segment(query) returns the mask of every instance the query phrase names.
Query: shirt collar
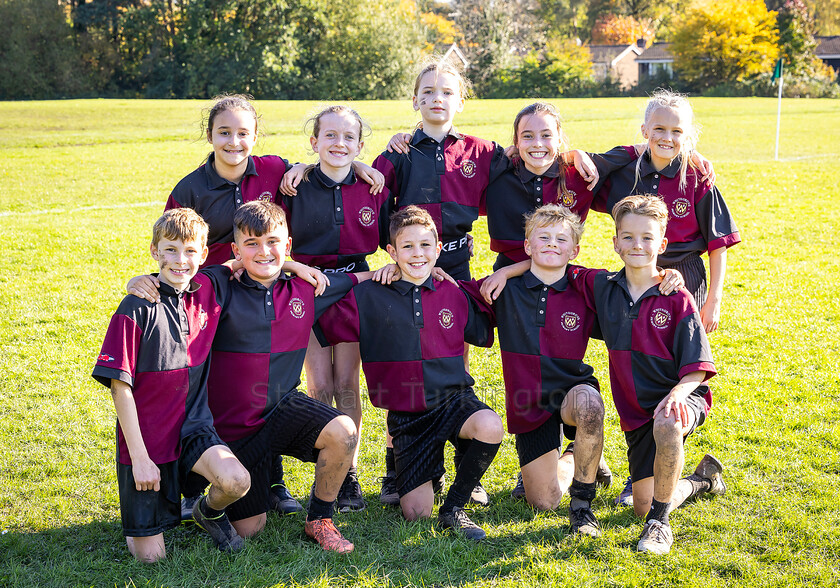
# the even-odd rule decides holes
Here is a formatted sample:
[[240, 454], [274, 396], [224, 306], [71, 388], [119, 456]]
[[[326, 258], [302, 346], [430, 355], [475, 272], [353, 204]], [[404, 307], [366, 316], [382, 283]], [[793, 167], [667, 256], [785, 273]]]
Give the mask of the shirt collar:
[[[178, 296], [179, 294], [172, 286], [162, 281], [159, 281], [159, 294], [167, 296]], [[187, 288], [180, 293], [195, 293], [202, 285], [191, 280]], [[153, 273], [152, 276], [159, 277], [158, 273]]]
[[[546, 286], [542, 281], [538, 278], [528, 269], [523, 275], [524, 285], [530, 289], [535, 289]], [[552, 284], [546, 285], [557, 292], [561, 292], [565, 291], [568, 284], [568, 267], [565, 275], [559, 280]]]
[[435, 291], [434, 278], [430, 275], [423, 283], [418, 286], [412, 283], [402, 279], [392, 283], [391, 286], [401, 294], [404, 295], [411, 291], [415, 286], [424, 288], [428, 290]]
[[334, 188], [340, 185], [351, 185], [355, 183], [356, 179], [352, 167], [346, 177], [341, 182], [336, 182], [327, 176], [321, 169], [320, 164], [316, 164], [312, 171], [312, 175], [315, 176], [322, 185], [327, 188]]
[[[627, 281], [625, 268], [618, 272], [608, 275], [606, 280], [614, 282], [625, 291], [628, 297], [632, 298], [629, 291], [629, 287]], [[637, 303], [645, 298], [653, 296], [661, 296], [662, 294], [659, 289], [659, 285], [655, 284], [643, 293], [636, 302]]]
[[650, 153], [646, 150], [641, 158], [640, 169], [640, 175], [645, 176], [652, 174], [658, 173], [669, 178], [674, 178], [679, 173], [681, 164], [681, 156], [678, 156], [671, 161], [668, 166], [658, 171], [654, 168], [650, 158]]
[[[215, 157], [215, 153], [210, 153], [204, 166], [205, 172], [207, 175], [209, 188], [213, 189], [217, 189], [227, 185], [234, 185], [234, 183], [221, 177], [217, 172], [213, 164]], [[252, 156], [249, 155], [246, 170], [243, 177], [249, 175], [258, 175], [254, 161]]]
[[521, 158], [517, 157], [515, 160], [515, 166], [517, 175], [523, 184], [531, 181], [536, 177], [541, 177], [554, 178], [559, 176], [560, 172], [560, 166], [559, 161], [556, 160], [549, 168], [549, 169], [540, 176], [528, 170]]
[[[240, 277], [240, 283], [245, 286], [254, 289], [263, 289], [265, 290], [270, 289], [252, 278], [251, 278], [247, 271], [243, 271]], [[272, 286], [279, 281], [284, 280], [290, 280], [293, 276], [288, 275], [284, 272], [281, 271], [279, 276]]]
[[[421, 128], [417, 128], [412, 136], [410, 143], [412, 145], [417, 145], [424, 140], [435, 141], [425, 133]], [[445, 143], [446, 137], [452, 137], [456, 140], [462, 140], [465, 138], [452, 126], [448, 133], [443, 142]]]

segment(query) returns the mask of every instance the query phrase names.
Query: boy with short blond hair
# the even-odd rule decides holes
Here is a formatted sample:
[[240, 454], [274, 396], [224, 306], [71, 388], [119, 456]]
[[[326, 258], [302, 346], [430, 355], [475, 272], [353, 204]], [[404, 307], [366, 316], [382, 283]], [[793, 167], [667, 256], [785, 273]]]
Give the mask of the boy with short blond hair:
[[646, 515], [646, 523], [637, 547], [639, 551], [663, 554], [668, 552], [673, 541], [668, 513], [690, 497], [703, 492], [722, 495], [726, 488], [721, 475], [722, 464], [709, 453], [702, 459], [692, 475], [679, 480], [684, 461], [684, 439], [704, 422], [711, 405], [711, 391], [706, 383], [716, 372], [702, 323], [692, 296], [683, 288], [671, 296], [662, 296], [658, 288], [661, 281], [656, 264], [657, 257], [667, 246], [665, 235], [668, 212], [662, 200], [652, 195], [634, 195], [621, 200], [612, 210], [617, 229], [613, 241], [615, 250], [626, 266], [619, 272], [578, 272], [572, 276], [572, 284], [587, 297], [587, 304], [597, 312], [600, 329], [609, 353], [612, 394], [628, 444], [628, 457], [633, 485], [633, 503], [637, 516]]
[[226, 519], [225, 508], [248, 492], [251, 477], [216, 433], [208, 407], [206, 386], [210, 348], [218, 323], [220, 307], [208, 278], [196, 274], [207, 255], [207, 224], [192, 209], [169, 210], [154, 224], [150, 255], [159, 263], [160, 302], [156, 304], [127, 295], [112, 318], [92, 376], [111, 390], [118, 419], [117, 467], [122, 523], [129, 550], [138, 560], [152, 562], [165, 557], [163, 531], [180, 524], [179, 482], [192, 470], [214, 481], [202, 506], [213, 511], [208, 530], [221, 551], [235, 551], [245, 544]]
[[463, 509], [473, 489], [491, 463], [501, 443], [504, 431], [499, 416], [477, 398], [472, 388], [474, 381], [465, 370], [463, 359], [465, 341], [475, 345], [491, 346], [492, 334], [487, 319], [458, 287], [447, 281], [435, 282], [431, 274], [441, 250], [435, 224], [428, 212], [415, 206], [409, 206], [392, 215], [387, 250], [401, 271], [401, 279], [387, 285], [373, 282], [360, 284], [322, 316], [318, 324], [329, 344], [358, 341], [371, 401], [374, 406], [388, 410], [387, 425], [393, 439], [397, 489], [403, 514], [409, 520], [431, 516], [434, 501], [433, 484], [444, 473], [443, 453], [446, 440], [464, 447], [464, 457], [439, 513], [439, 524], [472, 540], [484, 540], [486, 533], [469, 519]]

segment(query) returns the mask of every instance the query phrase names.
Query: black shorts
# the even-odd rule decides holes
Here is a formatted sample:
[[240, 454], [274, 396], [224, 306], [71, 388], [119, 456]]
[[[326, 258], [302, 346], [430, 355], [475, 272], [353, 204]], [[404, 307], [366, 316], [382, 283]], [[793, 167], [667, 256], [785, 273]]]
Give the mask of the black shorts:
[[[635, 482], [653, 476], [656, 451], [656, 446], [653, 434], [653, 418], [648, 423], [634, 430], [625, 432], [625, 436], [628, 446], [627, 452], [631, 479]], [[695, 415], [694, 423], [683, 439], [683, 441], [700, 426], [704, 423], [706, 415], [706, 405], [703, 397], [708, 391], [708, 386], [701, 384], [687, 399], [689, 411]]]
[[458, 442], [458, 435], [462, 427], [472, 414], [490, 408], [478, 399], [471, 388], [450, 396], [438, 407], [419, 413], [389, 411], [387, 419], [388, 432], [393, 438], [394, 454], [396, 470], [396, 484], [399, 495], [403, 496], [426, 482], [437, 479], [445, 473], [444, 460], [444, 449], [447, 439], [455, 446]]
[[296, 389], [283, 396], [259, 432], [246, 438], [229, 443], [230, 448], [251, 474], [251, 488], [245, 496], [228, 507], [227, 512], [230, 519], [236, 521], [261, 514], [268, 511], [270, 489], [269, 478], [274, 454], [289, 455], [307, 463], [317, 461], [319, 451], [314, 446], [321, 432], [329, 422], [343, 414], [334, 408], [311, 398]]
[[214, 427], [207, 426], [189, 435], [181, 440], [181, 453], [178, 462], [180, 479], [184, 485], [183, 481], [188, 479], [193, 467], [207, 449], [214, 446], [221, 445], [227, 447], [227, 445], [219, 436]]
[[453, 265], [449, 265], [438, 263], [438, 267], [439, 267], [453, 278], [453, 279], [467, 281], [471, 280], [471, 275], [470, 271], [469, 258], [466, 260]]
[[156, 464], [160, 472], [160, 491], [149, 490], [145, 491], [136, 490], [132, 466], [117, 462], [117, 475], [123, 535], [129, 537], [148, 537], [157, 535], [180, 524], [180, 493], [178, 481], [178, 460], [162, 464]]
[[560, 414], [559, 408], [547, 421], [532, 431], [515, 435], [515, 442], [520, 468], [547, 453], [561, 448], [563, 436], [572, 441], [575, 439], [576, 427], [563, 423]]
[[699, 254], [693, 253], [680, 261], [672, 264], [659, 264], [663, 269], [670, 268], [679, 271], [683, 276], [685, 280], [685, 288], [694, 298], [698, 310], [702, 307], [706, 300], [707, 294], [707, 284], [706, 269], [703, 261]]

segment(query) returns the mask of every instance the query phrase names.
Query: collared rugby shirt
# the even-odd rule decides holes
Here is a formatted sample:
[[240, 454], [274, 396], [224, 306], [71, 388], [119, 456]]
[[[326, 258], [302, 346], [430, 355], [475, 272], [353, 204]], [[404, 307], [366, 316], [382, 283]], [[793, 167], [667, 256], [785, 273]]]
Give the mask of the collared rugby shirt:
[[[546, 204], [556, 203], [566, 207], [579, 216], [585, 222], [595, 194], [587, 188], [588, 183], [582, 178], [573, 165], [562, 166], [567, 194], [558, 194], [561, 169], [560, 162], [556, 161], [542, 176], [528, 171], [521, 159], [516, 157], [511, 165], [487, 187], [485, 208], [480, 212], [487, 216], [491, 250], [498, 253], [495, 269], [528, 259], [523, 244], [525, 237], [525, 215]], [[617, 147], [604, 154], [589, 154], [599, 172], [599, 185], [594, 188], [596, 193], [609, 174], [621, 168], [637, 158], [635, 151]]]
[[365, 257], [377, 250], [384, 231], [387, 242], [389, 193], [386, 188], [379, 194], [370, 194], [370, 185], [358, 180], [352, 170], [342, 182], [334, 182], [322, 172], [318, 165], [310, 171], [308, 181], [302, 181], [297, 188], [297, 195], [292, 197], [284, 196], [280, 204], [286, 212], [292, 243], [291, 257], [297, 261], [320, 268], [352, 272], [366, 270]]
[[467, 236], [479, 214], [488, 184], [510, 165], [502, 147], [493, 142], [452, 131], [439, 143], [418, 129], [411, 138], [409, 155], [384, 151], [373, 163], [373, 167], [385, 175], [385, 186], [391, 191], [393, 209], [397, 210], [409, 205], [416, 205], [427, 210], [435, 222], [443, 249], [437, 265], [448, 271], [470, 261]]
[[487, 347], [492, 346], [492, 332], [487, 315], [479, 312], [467, 295], [451, 282], [436, 282], [430, 277], [420, 286], [402, 280], [386, 285], [371, 281], [364, 282], [353, 288], [345, 298], [327, 310], [318, 323], [329, 345], [345, 342], [360, 342], [360, 352], [371, 401], [376, 407], [405, 412], [422, 412], [435, 407], [447, 396], [474, 386], [474, 381], [465, 370], [463, 358], [465, 341], [475, 345]]
[[331, 284], [321, 296], [315, 298], [313, 286], [301, 279], [282, 275], [269, 289], [242, 273], [241, 281], [229, 280], [230, 272], [226, 267], [215, 266], [201, 270], [213, 281], [222, 309], [217, 333], [213, 343], [213, 356], [208, 385], [209, 403], [217, 432], [227, 442], [239, 440], [259, 431], [281, 398], [300, 384], [300, 375], [313, 324], [326, 308], [345, 295], [357, 280], [350, 274], [336, 274], [330, 278]]
[[462, 283], [464, 290], [491, 315], [493, 325], [497, 327], [506, 392], [506, 413], [508, 432], [516, 434], [530, 432], [544, 423], [559, 409], [566, 394], [574, 385], [587, 384], [599, 390], [598, 382], [591, 367], [583, 362], [589, 339], [596, 322], [595, 312], [589, 309], [583, 296], [569, 285], [566, 276], [551, 285], [545, 284], [528, 270], [524, 275], [510, 279], [492, 306], [486, 305], [479, 291], [484, 280]]
[[209, 254], [203, 267], [223, 263], [232, 258], [233, 228], [233, 218], [236, 211], [242, 204], [256, 200], [275, 202], [277, 193], [282, 177], [290, 166], [288, 161], [278, 156], [249, 156], [247, 168], [243, 177], [238, 185], [219, 176], [213, 166], [214, 154], [211, 153], [204, 164], [181, 180], [173, 190], [165, 206], [165, 210], [182, 207], [191, 208], [200, 214], [209, 226], [208, 242]]
[[[220, 309], [211, 282], [199, 273], [185, 292], [179, 294], [169, 285], [162, 282], [159, 289], [161, 302], [156, 304], [131, 295], [125, 297], [112, 317], [92, 375], [97, 381], [110, 388], [112, 379], [119, 380], [131, 386], [143, 440], [150, 458], [157, 464], [173, 462], [180, 456], [180, 439], [214, 422], [207, 405], [208, 358], [220, 315]], [[131, 465], [131, 460], [122, 430], [118, 425], [118, 459], [120, 464]]]
[[[686, 374], [696, 371], [706, 371], [704, 382], [714, 376], [716, 372], [707, 338], [692, 296], [684, 288], [671, 295], [661, 295], [657, 285], [650, 288], [635, 303], [630, 295], [624, 270], [608, 274], [605, 270], [591, 270], [577, 268], [567, 273], [570, 284], [586, 298], [588, 306], [597, 312], [598, 323], [609, 354], [611, 388], [622, 430], [631, 431], [643, 425], [653, 418], [653, 411], [659, 403]], [[710, 390], [705, 396], [707, 412], [711, 406], [712, 398]]]
[[[660, 264], [674, 265], [692, 254], [700, 254], [724, 247], [728, 248], [740, 242], [740, 235], [728, 208], [718, 189], [703, 182], [699, 173], [689, 166], [687, 173], [687, 185], [684, 192], [679, 189], [681, 157], [677, 157], [664, 170], [656, 171], [651, 163], [649, 153], [645, 152], [639, 163], [640, 178], [636, 184], [636, 162], [630, 163], [610, 174], [602, 189], [598, 191], [592, 206], [596, 211], [610, 213], [615, 204], [628, 195], [649, 193], [660, 196], [668, 207], [669, 217], [666, 233], [668, 240], [666, 251], [658, 257]], [[635, 151], [633, 147], [624, 148]]]

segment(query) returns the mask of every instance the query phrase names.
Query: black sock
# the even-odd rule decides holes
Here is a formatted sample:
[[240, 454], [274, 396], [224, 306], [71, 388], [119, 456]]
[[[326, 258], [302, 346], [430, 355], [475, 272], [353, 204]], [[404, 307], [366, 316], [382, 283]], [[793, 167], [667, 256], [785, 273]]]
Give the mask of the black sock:
[[668, 515], [670, 508], [670, 502], [663, 503], [653, 499], [651, 505], [651, 509], [646, 518], [646, 522], [655, 519], [665, 525], [669, 525], [669, 519]]
[[284, 484], [283, 457], [279, 453], [273, 457], [270, 475], [270, 484], [273, 486], [279, 484]]
[[492, 462], [500, 446], [500, 443], [486, 443], [473, 439], [464, 454], [455, 478], [439, 511], [444, 513], [450, 512], [456, 508], [463, 508], [470, 496], [475, 486], [480, 482], [481, 478]]
[[332, 518], [334, 511], [334, 501], [327, 502], [320, 499], [313, 493], [311, 497], [308, 510], [307, 521], [311, 521], [321, 519]]
[[396, 473], [394, 451], [393, 447], [386, 447], [385, 466], [386, 464], [386, 477], [395, 477]]
[[219, 517], [224, 513], [224, 509], [218, 510], [214, 509], [209, 506], [207, 497], [201, 501], [200, 506], [202, 513], [206, 518], [211, 519], [215, 519]]
[[453, 459], [453, 463], [455, 468], [456, 474], [458, 470], [465, 454], [468, 450], [470, 444], [470, 440], [462, 440], [460, 438], [454, 448]]
[[584, 483], [574, 478], [569, 490], [569, 494], [571, 498], [570, 506], [571, 510], [579, 510], [583, 508], [591, 508], [591, 503], [596, 495], [596, 483]]
[[692, 487], [692, 493], [685, 499], [695, 496], [704, 492], [708, 492], [711, 488], [711, 480], [692, 474], [683, 479], [690, 483]]

